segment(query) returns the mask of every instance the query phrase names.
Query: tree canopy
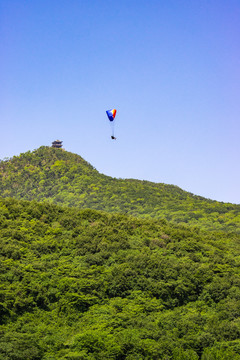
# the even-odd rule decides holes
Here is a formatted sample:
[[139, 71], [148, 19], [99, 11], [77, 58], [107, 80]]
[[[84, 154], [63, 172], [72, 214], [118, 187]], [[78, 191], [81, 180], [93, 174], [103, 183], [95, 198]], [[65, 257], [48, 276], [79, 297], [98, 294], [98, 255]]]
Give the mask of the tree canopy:
[[101, 174], [91, 165], [78, 155], [59, 149], [48, 147], [42, 147], [32, 152], [28, 152], [4, 161], [0, 162], [0, 192], [3, 197], [13, 197], [19, 199], [45, 201], [71, 207], [86, 208], [127, 214], [143, 218], [165, 219], [174, 223], [182, 223], [200, 227], [207, 230], [219, 230], [240, 232], [240, 205], [219, 202], [197, 196], [183, 190], [176, 186], [131, 179], [117, 179]]
[[52, 204], [1, 198], [0, 203], [0, 335], [0, 360], [30, 359], [141, 359], [188, 360], [240, 359], [240, 239], [237, 233], [223, 231], [207, 231], [185, 225], [175, 225], [163, 219], [142, 219], [122, 214], [115, 214], [89, 209], [66, 208]]

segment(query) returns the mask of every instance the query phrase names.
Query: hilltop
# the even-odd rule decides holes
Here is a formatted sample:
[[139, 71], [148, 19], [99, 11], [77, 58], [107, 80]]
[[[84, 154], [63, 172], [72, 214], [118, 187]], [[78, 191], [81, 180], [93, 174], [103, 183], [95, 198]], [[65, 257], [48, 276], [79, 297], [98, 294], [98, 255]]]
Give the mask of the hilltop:
[[240, 205], [236, 205], [214, 201], [197, 196], [183, 190], [176, 186], [131, 179], [117, 179], [101, 174], [90, 164], [80, 156], [63, 150], [49, 147], [42, 147], [32, 152], [27, 152], [6, 161], [0, 161], [0, 192], [2, 197], [13, 197], [19, 199], [45, 201], [72, 207], [85, 208], [122, 213], [144, 218], [149, 217], [157, 219], [165, 219], [177, 223], [185, 223], [191, 225], [196, 225], [208, 230], [240, 231]]
[[240, 359], [240, 271], [239, 262], [240, 256], [239, 235], [215, 232], [207, 233], [187, 226], [170, 224], [165, 220], [142, 219], [122, 214], [111, 214], [95, 210], [78, 210], [50, 204], [0, 198], [0, 360], [76, 359], [89, 360], [115, 359], [140, 360], [189, 360]]
[[239, 305], [240, 209], [238, 205], [221, 203], [193, 195], [175, 186], [131, 179], [115, 179], [100, 173], [79, 155], [53, 148], [42, 147], [34, 151], [22, 154], [0, 163], [0, 225], [0, 360], [80, 359], [84, 360], [103, 359], [200, 360], [227, 359], [240, 360], [240, 309]]

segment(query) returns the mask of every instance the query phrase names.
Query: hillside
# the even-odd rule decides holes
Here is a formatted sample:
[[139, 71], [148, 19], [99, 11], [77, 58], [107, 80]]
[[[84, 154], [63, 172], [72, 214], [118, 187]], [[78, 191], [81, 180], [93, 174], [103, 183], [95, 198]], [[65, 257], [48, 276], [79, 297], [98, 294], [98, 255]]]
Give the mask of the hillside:
[[141, 219], [121, 214], [110, 214], [94, 210], [80, 210], [61, 207], [57, 205], [0, 198], [0, 360], [36, 360], [75, 359], [90, 360], [94, 359], [139, 360], [203, 360], [240, 360], [240, 235], [215, 232], [206, 232], [186, 226], [169, 224], [166, 220]]
[[176, 223], [185, 223], [199, 226], [204, 229], [215, 230], [235, 231], [240, 232], [240, 205], [235, 205], [214, 201], [197, 196], [182, 190], [176, 186], [131, 179], [117, 179], [101, 174], [78, 155], [61, 150], [48, 147], [42, 147], [34, 151], [22, 154], [11, 159], [0, 163], [0, 194], [4, 197], [12, 197], [20, 199], [43, 201], [74, 207], [95, 209], [132, 215], [139, 217], [150, 217], [158, 219], [163, 218]]

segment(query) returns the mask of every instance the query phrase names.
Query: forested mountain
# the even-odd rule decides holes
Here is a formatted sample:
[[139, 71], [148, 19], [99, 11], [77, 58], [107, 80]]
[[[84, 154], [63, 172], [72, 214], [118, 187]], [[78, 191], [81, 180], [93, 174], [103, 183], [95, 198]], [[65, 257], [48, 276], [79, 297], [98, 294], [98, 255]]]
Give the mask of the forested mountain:
[[101, 174], [78, 155], [70, 153], [61, 149], [56, 149], [48, 147], [42, 147], [32, 152], [28, 152], [4, 161], [0, 162], [0, 194], [4, 197], [13, 197], [19, 199], [46, 201], [73, 207], [94, 209], [128, 214], [140, 217], [151, 217], [157, 219], [163, 218], [176, 223], [185, 223], [199, 226], [204, 229], [215, 230], [235, 231], [240, 232], [240, 205], [235, 205], [214, 201], [197, 196], [182, 190], [176, 186], [129, 179], [117, 179]]
[[[52, 204], [0, 198], [0, 360], [50, 360], [64, 359], [101, 360], [105, 359], [148, 360], [240, 360], [240, 235], [233, 233], [206, 231], [184, 225], [174, 225], [164, 220], [144, 219], [122, 214], [112, 214], [95, 210], [68, 208]], [[32, 173], [28, 184], [26, 179], [30, 171], [37, 173], [40, 165], [32, 161], [31, 168], [21, 169], [24, 176], [24, 187], [31, 189]], [[5, 170], [14, 165], [17, 175], [22, 161], [21, 157], [5, 165]], [[82, 169], [101, 178], [88, 164], [77, 158]], [[50, 166], [47, 172], [60, 181]], [[53, 165], [62, 160], [52, 159]], [[32, 158], [31, 153], [23, 156]]]

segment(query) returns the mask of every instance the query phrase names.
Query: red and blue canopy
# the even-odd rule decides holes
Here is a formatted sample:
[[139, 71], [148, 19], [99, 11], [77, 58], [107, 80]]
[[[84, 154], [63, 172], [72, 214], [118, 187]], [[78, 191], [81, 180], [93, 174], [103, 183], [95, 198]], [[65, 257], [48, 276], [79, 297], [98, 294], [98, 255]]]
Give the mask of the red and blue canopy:
[[110, 109], [112, 110], [107, 110], [106, 112], [108, 117], [110, 121], [113, 121], [116, 115], [117, 110], [115, 109]]

